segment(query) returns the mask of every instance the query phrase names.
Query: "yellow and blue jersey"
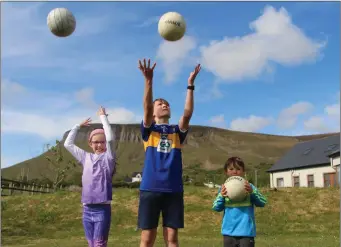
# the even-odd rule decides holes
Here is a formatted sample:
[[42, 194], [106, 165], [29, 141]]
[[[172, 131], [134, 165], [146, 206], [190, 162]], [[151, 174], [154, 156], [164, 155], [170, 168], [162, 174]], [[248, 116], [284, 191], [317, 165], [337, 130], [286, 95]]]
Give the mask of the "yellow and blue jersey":
[[143, 174], [140, 190], [160, 192], [183, 192], [182, 173], [182, 155], [181, 148], [189, 131], [181, 131], [178, 125], [160, 124], [153, 123], [150, 127], [145, 127], [142, 120], [141, 127], [142, 136], [145, 152], [145, 156]]
[[253, 190], [253, 192], [249, 195], [246, 198], [243, 202], [234, 202], [229, 199], [222, 196], [219, 188], [218, 194], [215, 200], [214, 199], [212, 210], [219, 212], [223, 211], [224, 213], [222, 222], [221, 233], [222, 235], [236, 237], [256, 237], [256, 225], [254, 211], [254, 206], [260, 207], [264, 207], [267, 203], [267, 199], [262, 195], [254, 185], [250, 184]]

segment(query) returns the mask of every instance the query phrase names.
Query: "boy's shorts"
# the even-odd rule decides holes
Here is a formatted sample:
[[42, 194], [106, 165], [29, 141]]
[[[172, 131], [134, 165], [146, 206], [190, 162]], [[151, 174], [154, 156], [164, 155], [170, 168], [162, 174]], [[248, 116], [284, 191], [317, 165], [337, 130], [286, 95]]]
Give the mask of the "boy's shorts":
[[160, 214], [160, 212], [162, 213], [163, 223], [163, 227], [167, 227], [175, 229], [184, 228], [184, 203], [183, 192], [177, 193], [152, 192], [150, 191], [140, 191], [140, 196], [138, 214], [138, 227], [143, 230], [152, 229], [157, 228]]
[[227, 247], [255, 247], [255, 241], [253, 237], [240, 237], [230, 236], [224, 235], [223, 237], [224, 245], [222, 246]]

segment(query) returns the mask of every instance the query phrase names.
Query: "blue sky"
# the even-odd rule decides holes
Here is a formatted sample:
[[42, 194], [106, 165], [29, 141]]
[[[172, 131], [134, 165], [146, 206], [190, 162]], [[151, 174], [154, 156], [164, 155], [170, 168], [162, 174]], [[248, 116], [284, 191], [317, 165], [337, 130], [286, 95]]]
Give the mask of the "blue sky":
[[[3, 3], [1, 9], [2, 41], [2, 55], [1, 166], [5, 167], [41, 154], [44, 145], [62, 137], [63, 133], [87, 117], [97, 121], [96, 112], [99, 105], [106, 106], [111, 123], [136, 123], [141, 121], [142, 114], [143, 78], [137, 67], [137, 60], [146, 57], [157, 62], [154, 84], [154, 97], [163, 97], [170, 101], [172, 109], [172, 121], [176, 123], [182, 114], [188, 77], [195, 64], [200, 62], [203, 68], [196, 81], [195, 100], [195, 110], [191, 124], [206, 125], [242, 131], [286, 135], [297, 135], [340, 131], [340, 2], [310, 2], [204, 2], [169, 3], [143, 2], [70, 2], [45, 3]], [[172, 43], [163, 41], [157, 31], [157, 19], [167, 11], [177, 11], [185, 17], [188, 31], [182, 40]], [[47, 14], [55, 7], [66, 7], [75, 15], [77, 22], [76, 30], [69, 38], [57, 38], [50, 33], [46, 24]]]

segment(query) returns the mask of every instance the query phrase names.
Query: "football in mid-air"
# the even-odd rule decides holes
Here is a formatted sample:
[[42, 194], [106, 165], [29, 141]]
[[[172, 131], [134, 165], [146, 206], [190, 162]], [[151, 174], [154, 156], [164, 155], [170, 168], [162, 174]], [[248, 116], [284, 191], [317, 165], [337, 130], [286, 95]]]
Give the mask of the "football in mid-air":
[[51, 11], [50, 12], [47, 17], [47, 24], [51, 32], [58, 37], [66, 37], [72, 34], [74, 31], [76, 27], [76, 20], [72, 12], [65, 8], [56, 8]]
[[158, 23], [158, 31], [159, 33], [165, 40], [170, 41], [177, 41], [181, 39], [184, 35], [186, 31], [186, 23], [183, 17], [179, 13], [175, 12], [166, 12], [160, 19]]

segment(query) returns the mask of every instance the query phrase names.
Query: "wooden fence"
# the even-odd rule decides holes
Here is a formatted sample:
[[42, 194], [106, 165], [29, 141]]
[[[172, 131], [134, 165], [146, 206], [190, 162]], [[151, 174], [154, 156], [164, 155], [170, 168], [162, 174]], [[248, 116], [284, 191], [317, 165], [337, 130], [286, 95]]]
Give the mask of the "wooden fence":
[[52, 187], [51, 189], [49, 184], [45, 185], [42, 185], [20, 181], [13, 180], [2, 178], [1, 179], [1, 196], [10, 196], [14, 194], [27, 194], [31, 195], [36, 194], [50, 193], [54, 192], [53, 188]]

